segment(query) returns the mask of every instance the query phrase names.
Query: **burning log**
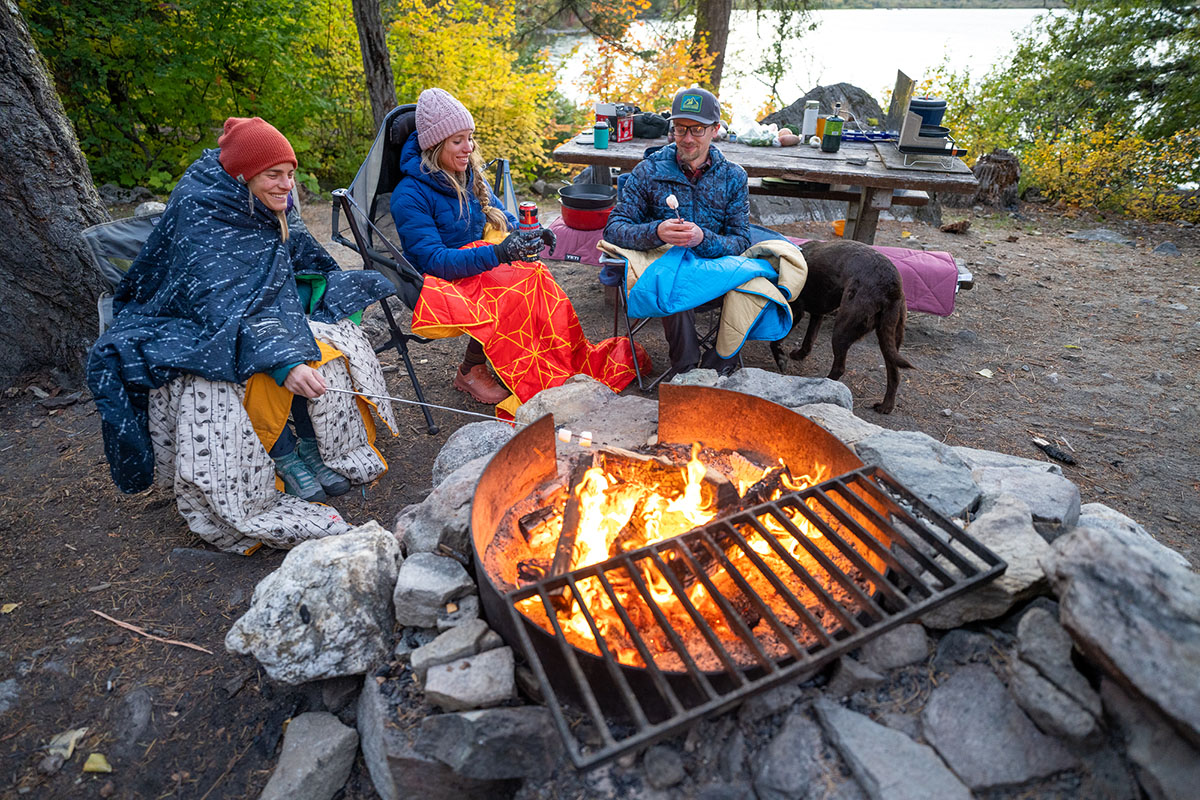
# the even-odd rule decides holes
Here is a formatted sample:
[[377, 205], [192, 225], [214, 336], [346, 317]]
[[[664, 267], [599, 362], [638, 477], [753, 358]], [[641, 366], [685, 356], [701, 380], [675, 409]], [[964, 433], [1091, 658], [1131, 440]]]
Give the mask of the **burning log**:
[[771, 500], [790, 490], [784, 483], [785, 479], [794, 483], [791, 473], [786, 465], [780, 465], [770, 469], [761, 479], [747, 489], [745, 495], [738, 500], [735, 507], [728, 511], [723, 511], [719, 516], [725, 516], [736, 511], [740, 511]]
[[[687, 482], [686, 466], [674, 462], [664, 457], [647, 455], [611, 446], [604, 446], [596, 448], [596, 454], [603, 469], [618, 482], [640, 486], [668, 497], [682, 494]], [[737, 505], [740, 500], [736, 489], [726, 476], [707, 466], [701, 482], [702, 499], [708, 507], [719, 509]]]
[[[594, 466], [596, 454], [580, 457], [574, 463], [569, 476], [567, 486], [567, 499], [562, 518], [562, 526], [554, 556], [550, 566], [549, 574], [553, 576], [563, 574], [570, 571], [580, 520], [580, 488], [588, 470]], [[573, 599], [564, 586], [552, 591], [552, 600], [559, 611], [570, 614]]]

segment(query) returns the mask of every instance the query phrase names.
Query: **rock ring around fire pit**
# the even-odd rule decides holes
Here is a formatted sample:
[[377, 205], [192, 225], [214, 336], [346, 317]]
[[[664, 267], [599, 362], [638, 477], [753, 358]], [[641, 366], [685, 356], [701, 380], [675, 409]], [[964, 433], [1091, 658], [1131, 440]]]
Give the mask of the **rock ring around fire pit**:
[[[490, 624], [527, 658], [575, 765], [589, 767], [650, 743], [771, 687], [812, 674], [845, 653], [1004, 572], [1004, 562], [878, 467], [868, 467], [840, 441], [804, 417], [759, 397], [703, 387], [665, 385], [660, 390], [658, 452], [647, 454], [602, 447], [576, 459], [565, 482], [558, 474], [553, 419], [546, 416], [515, 435], [492, 459], [475, 488], [471, 524], [481, 601]], [[581, 709], [592, 725], [588, 742], [577, 738], [567, 718]], [[659, 493], [663, 482], [680, 484]]]

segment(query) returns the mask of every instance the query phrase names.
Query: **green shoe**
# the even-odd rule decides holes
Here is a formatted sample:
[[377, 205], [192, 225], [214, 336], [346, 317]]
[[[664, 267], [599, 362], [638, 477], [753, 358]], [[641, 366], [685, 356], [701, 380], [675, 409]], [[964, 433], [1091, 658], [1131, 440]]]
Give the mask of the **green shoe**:
[[286, 493], [297, 496], [306, 501], [324, 501], [328, 497], [313, 472], [298, 454], [298, 449], [274, 460], [276, 471], [284, 483]]
[[301, 438], [298, 443], [295, 451], [316, 477], [325, 493], [330, 496], [340, 496], [349, 491], [351, 487], [350, 481], [326, 465], [321, 458], [316, 440]]

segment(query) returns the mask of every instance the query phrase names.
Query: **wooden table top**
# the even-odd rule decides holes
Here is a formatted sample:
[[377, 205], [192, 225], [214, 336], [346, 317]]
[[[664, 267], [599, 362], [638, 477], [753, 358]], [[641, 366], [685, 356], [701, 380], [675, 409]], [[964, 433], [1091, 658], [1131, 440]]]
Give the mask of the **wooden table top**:
[[[738, 143], [720, 142], [715, 145], [729, 160], [742, 166], [750, 177], [781, 177], [828, 184], [960, 193], [969, 193], [977, 190], [978, 182], [971, 170], [958, 158], [951, 159], [949, 171], [928, 163], [906, 168], [894, 142], [843, 142], [837, 153], [824, 153], [817, 148], [801, 145], [786, 148], [754, 147]], [[642, 160], [646, 147], [666, 144], [665, 137], [654, 140], [636, 139], [624, 142], [611, 142], [606, 150], [569, 140], [554, 151], [553, 158], [562, 163], [608, 166], [629, 170]]]

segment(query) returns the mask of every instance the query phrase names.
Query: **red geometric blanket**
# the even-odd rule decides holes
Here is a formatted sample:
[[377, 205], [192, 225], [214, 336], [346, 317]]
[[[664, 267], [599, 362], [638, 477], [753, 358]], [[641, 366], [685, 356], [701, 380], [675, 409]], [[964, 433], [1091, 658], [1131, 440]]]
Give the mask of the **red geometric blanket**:
[[[544, 389], [562, 384], [574, 374], [585, 374], [620, 392], [634, 377], [633, 357], [627, 337], [609, 338], [594, 344], [588, 342], [571, 302], [542, 262], [518, 262], [506, 264], [472, 277], [449, 282], [427, 274], [413, 315], [412, 332], [431, 339], [466, 334], [480, 342], [498, 377], [513, 394], [496, 408], [510, 417], [519, 405]], [[636, 349], [643, 371], [650, 369], [650, 358], [640, 346]], [[482, 241], [465, 246], [469, 248], [487, 244]]]

